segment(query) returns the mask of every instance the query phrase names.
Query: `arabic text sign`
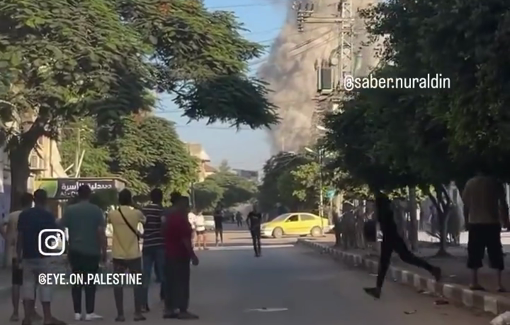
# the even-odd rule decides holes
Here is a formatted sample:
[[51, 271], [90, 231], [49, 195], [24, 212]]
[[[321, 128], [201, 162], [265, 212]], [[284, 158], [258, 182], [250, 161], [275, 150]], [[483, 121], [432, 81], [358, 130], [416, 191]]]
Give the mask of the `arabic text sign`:
[[44, 189], [48, 193], [48, 197], [53, 198], [62, 199], [71, 198], [77, 195], [78, 188], [83, 185], [88, 185], [91, 189], [93, 191], [109, 189], [116, 189], [116, 185], [115, 180], [111, 179], [101, 179], [97, 180], [91, 179], [76, 179], [71, 178], [67, 179], [50, 179], [42, 180], [37, 188]]
[[57, 196], [64, 197], [72, 197], [77, 195], [78, 188], [83, 185], [88, 185], [91, 189], [93, 191], [108, 189], [115, 189], [115, 182], [112, 180], [99, 180], [95, 181], [91, 180], [92, 181], [86, 180], [81, 181], [79, 180], [59, 180], [59, 189], [57, 192]]

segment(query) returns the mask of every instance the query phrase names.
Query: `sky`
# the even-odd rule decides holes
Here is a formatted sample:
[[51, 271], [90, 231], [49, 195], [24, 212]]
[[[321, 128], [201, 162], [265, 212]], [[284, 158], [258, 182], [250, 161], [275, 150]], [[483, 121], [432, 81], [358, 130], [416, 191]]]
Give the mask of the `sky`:
[[[266, 130], [251, 130], [244, 128], [239, 131], [224, 124], [207, 125], [205, 121], [189, 122], [172, 102], [168, 94], [159, 97], [161, 101], [158, 107], [162, 111], [157, 114], [176, 123], [176, 129], [182, 141], [187, 142], [201, 143], [210, 157], [212, 166], [218, 166], [222, 160], [227, 160], [232, 168], [252, 170], [261, 170], [264, 163], [270, 156], [270, 147], [268, 143]], [[211, 9], [233, 11], [249, 31], [242, 34], [249, 39], [270, 46], [283, 24], [286, 15], [284, 6], [276, 6], [275, 3], [282, 2], [286, 0], [205, 0], [206, 6]]]

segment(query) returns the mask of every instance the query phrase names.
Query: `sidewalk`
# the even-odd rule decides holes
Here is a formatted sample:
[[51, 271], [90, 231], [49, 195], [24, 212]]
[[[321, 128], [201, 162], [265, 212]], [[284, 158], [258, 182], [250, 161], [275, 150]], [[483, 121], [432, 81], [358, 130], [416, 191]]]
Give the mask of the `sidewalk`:
[[[510, 293], [496, 293], [497, 287], [495, 272], [487, 267], [480, 270], [479, 275], [480, 283], [487, 291], [473, 291], [468, 288], [470, 280], [470, 272], [466, 267], [467, 253], [465, 247], [451, 247], [447, 250], [454, 257], [446, 258], [431, 257], [437, 252], [437, 247], [424, 242], [417, 255], [426, 258], [429, 262], [442, 268], [443, 272], [443, 283], [438, 283], [424, 270], [405, 264], [396, 255], [392, 259], [392, 264], [387, 276], [388, 281], [392, 278], [396, 282], [416, 288], [422, 293], [425, 291], [440, 296], [468, 307], [479, 309], [498, 315], [510, 309]], [[313, 248], [323, 254], [329, 254], [333, 258], [349, 265], [363, 268], [372, 273], [377, 273], [378, 263], [378, 256], [370, 255], [367, 250], [350, 250], [346, 251], [333, 247], [334, 241], [329, 238], [315, 240], [305, 240], [299, 239], [297, 243]], [[506, 272], [502, 275], [505, 288], [510, 291], [510, 273]], [[506, 266], [510, 265], [510, 258], [507, 254], [505, 260]]]

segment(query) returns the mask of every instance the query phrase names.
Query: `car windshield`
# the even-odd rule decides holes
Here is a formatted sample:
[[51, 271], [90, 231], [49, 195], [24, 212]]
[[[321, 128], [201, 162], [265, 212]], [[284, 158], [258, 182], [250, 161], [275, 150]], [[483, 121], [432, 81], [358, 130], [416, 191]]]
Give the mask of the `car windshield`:
[[281, 215], [272, 220], [272, 221], [277, 222], [283, 221], [288, 218], [291, 214], [290, 213], [286, 213], [286, 214]]

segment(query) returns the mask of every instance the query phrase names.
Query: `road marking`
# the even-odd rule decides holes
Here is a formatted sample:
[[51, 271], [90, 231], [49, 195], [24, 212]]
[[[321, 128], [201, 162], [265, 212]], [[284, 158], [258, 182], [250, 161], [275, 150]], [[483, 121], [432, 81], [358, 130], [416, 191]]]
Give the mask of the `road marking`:
[[248, 309], [247, 308], [246, 312], [279, 312], [286, 311], [289, 309], [287, 308], [270, 308], [262, 307], [264, 308]]
[[[208, 250], [238, 250], [253, 249], [253, 246], [249, 245], [240, 245], [238, 246], [222, 246], [212, 247], [208, 247]], [[270, 245], [266, 246], [262, 245], [263, 250], [264, 249], [275, 248], [285, 248], [294, 247], [294, 245], [287, 244], [284, 244], [280, 245]]]

